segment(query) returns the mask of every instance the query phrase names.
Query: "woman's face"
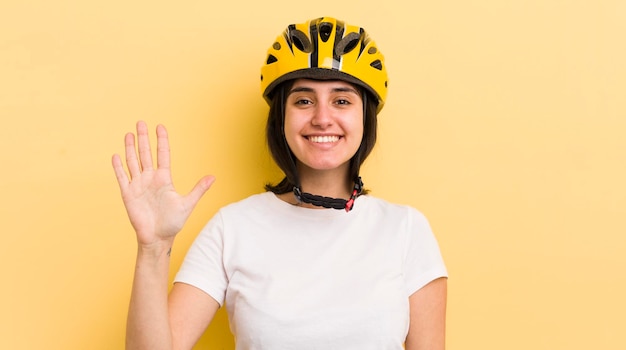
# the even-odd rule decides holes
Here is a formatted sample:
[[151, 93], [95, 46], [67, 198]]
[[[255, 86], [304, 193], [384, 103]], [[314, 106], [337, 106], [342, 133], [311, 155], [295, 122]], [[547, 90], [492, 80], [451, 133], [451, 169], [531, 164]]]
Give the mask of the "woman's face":
[[297, 79], [287, 94], [285, 112], [285, 134], [288, 145], [297, 158], [300, 167], [304, 167], [315, 170], [332, 170], [345, 168], [348, 172], [349, 161], [359, 148], [363, 135], [363, 103], [359, 90], [349, 83], [342, 81], [320, 81], [304, 79]]

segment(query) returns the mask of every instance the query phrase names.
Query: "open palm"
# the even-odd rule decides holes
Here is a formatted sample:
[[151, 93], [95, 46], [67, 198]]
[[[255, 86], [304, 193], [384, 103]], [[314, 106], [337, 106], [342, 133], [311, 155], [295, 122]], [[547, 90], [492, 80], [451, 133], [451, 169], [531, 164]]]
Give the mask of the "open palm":
[[181, 195], [175, 189], [171, 179], [169, 143], [166, 128], [161, 125], [157, 126], [157, 167], [153, 168], [153, 163], [147, 125], [143, 122], [137, 122], [137, 152], [135, 148], [135, 135], [129, 132], [125, 137], [125, 152], [128, 175], [124, 169], [120, 156], [116, 154], [112, 160], [113, 166], [121, 192], [123, 201], [132, 225], [136, 231], [138, 243], [142, 245], [148, 245], [166, 240], [172, 240], [181, 229], [198, 202], [214, 181], [214, 177], [206, 176], [199, 181], [188, 195]]

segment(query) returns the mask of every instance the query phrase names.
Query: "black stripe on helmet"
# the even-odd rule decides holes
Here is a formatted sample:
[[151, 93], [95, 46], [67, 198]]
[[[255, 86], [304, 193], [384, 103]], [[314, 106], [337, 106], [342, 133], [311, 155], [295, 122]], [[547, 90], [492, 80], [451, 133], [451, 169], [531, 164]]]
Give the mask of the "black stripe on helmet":
[[360, 58], [361, 54], [363, 53], [366, 46], [369, 42], [370, 40], [363, 28], [360, 28], [359, 35], [360, 33], [361, 40], [361, 44], [359, 49], [359, 53], [358, 57]]
[[283, 34], [285, 40], [293, 56], [293, 44], [291, 38], [290, 32], [296, 29], [295, 25], [291, 24], [292, 25], [289, 25]]
[[333, 47], [333, 64], [332, 68], [340, 71], [342, 56], [339, 55], [336, 49], [339, 42], [340, 42], [344, 35], [344, 23], [341, 21], [337, 20], [336, 23], [336, 28], [335, 41]]
[[310, 30], [310, 35], [312, 47], [312, 51], [309, 57], [309, 67], [314, 68], [318, 68], [318, 42], [319, 38], [318, 31], [318, 25], [321, 18], [311, 21], [310, 27], [309, 32]]

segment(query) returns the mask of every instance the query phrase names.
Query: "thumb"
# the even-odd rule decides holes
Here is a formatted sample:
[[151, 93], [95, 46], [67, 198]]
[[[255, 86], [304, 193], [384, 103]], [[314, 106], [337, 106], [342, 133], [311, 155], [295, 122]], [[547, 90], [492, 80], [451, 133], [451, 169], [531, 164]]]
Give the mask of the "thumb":
[[211, 175], [203, 177], [199, 180], [190, 192], [190, 193], [185, 196], [190, 205], [191, 208], [195, 207], [195, 206], [212, 185], [215, 181], [215, 177]]

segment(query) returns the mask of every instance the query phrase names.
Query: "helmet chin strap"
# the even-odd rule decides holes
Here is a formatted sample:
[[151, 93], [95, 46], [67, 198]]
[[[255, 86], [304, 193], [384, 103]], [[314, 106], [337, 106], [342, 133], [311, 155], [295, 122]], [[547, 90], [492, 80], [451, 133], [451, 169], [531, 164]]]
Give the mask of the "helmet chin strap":
[[339, 210], [343, 209], [347, 212], [351, 211], [354, 206], [355, 199], [363, 192], [363, 184], [361, 177], [357, 177], [354, 182], [353, 190], [351, 196], [348, 200], [339, 198], [334, 198], [315, 195], [301, 191], [300, 185], [294, 186], [293, 191], [298, 202], [302, 202], [326, 208], [338, 209]]

